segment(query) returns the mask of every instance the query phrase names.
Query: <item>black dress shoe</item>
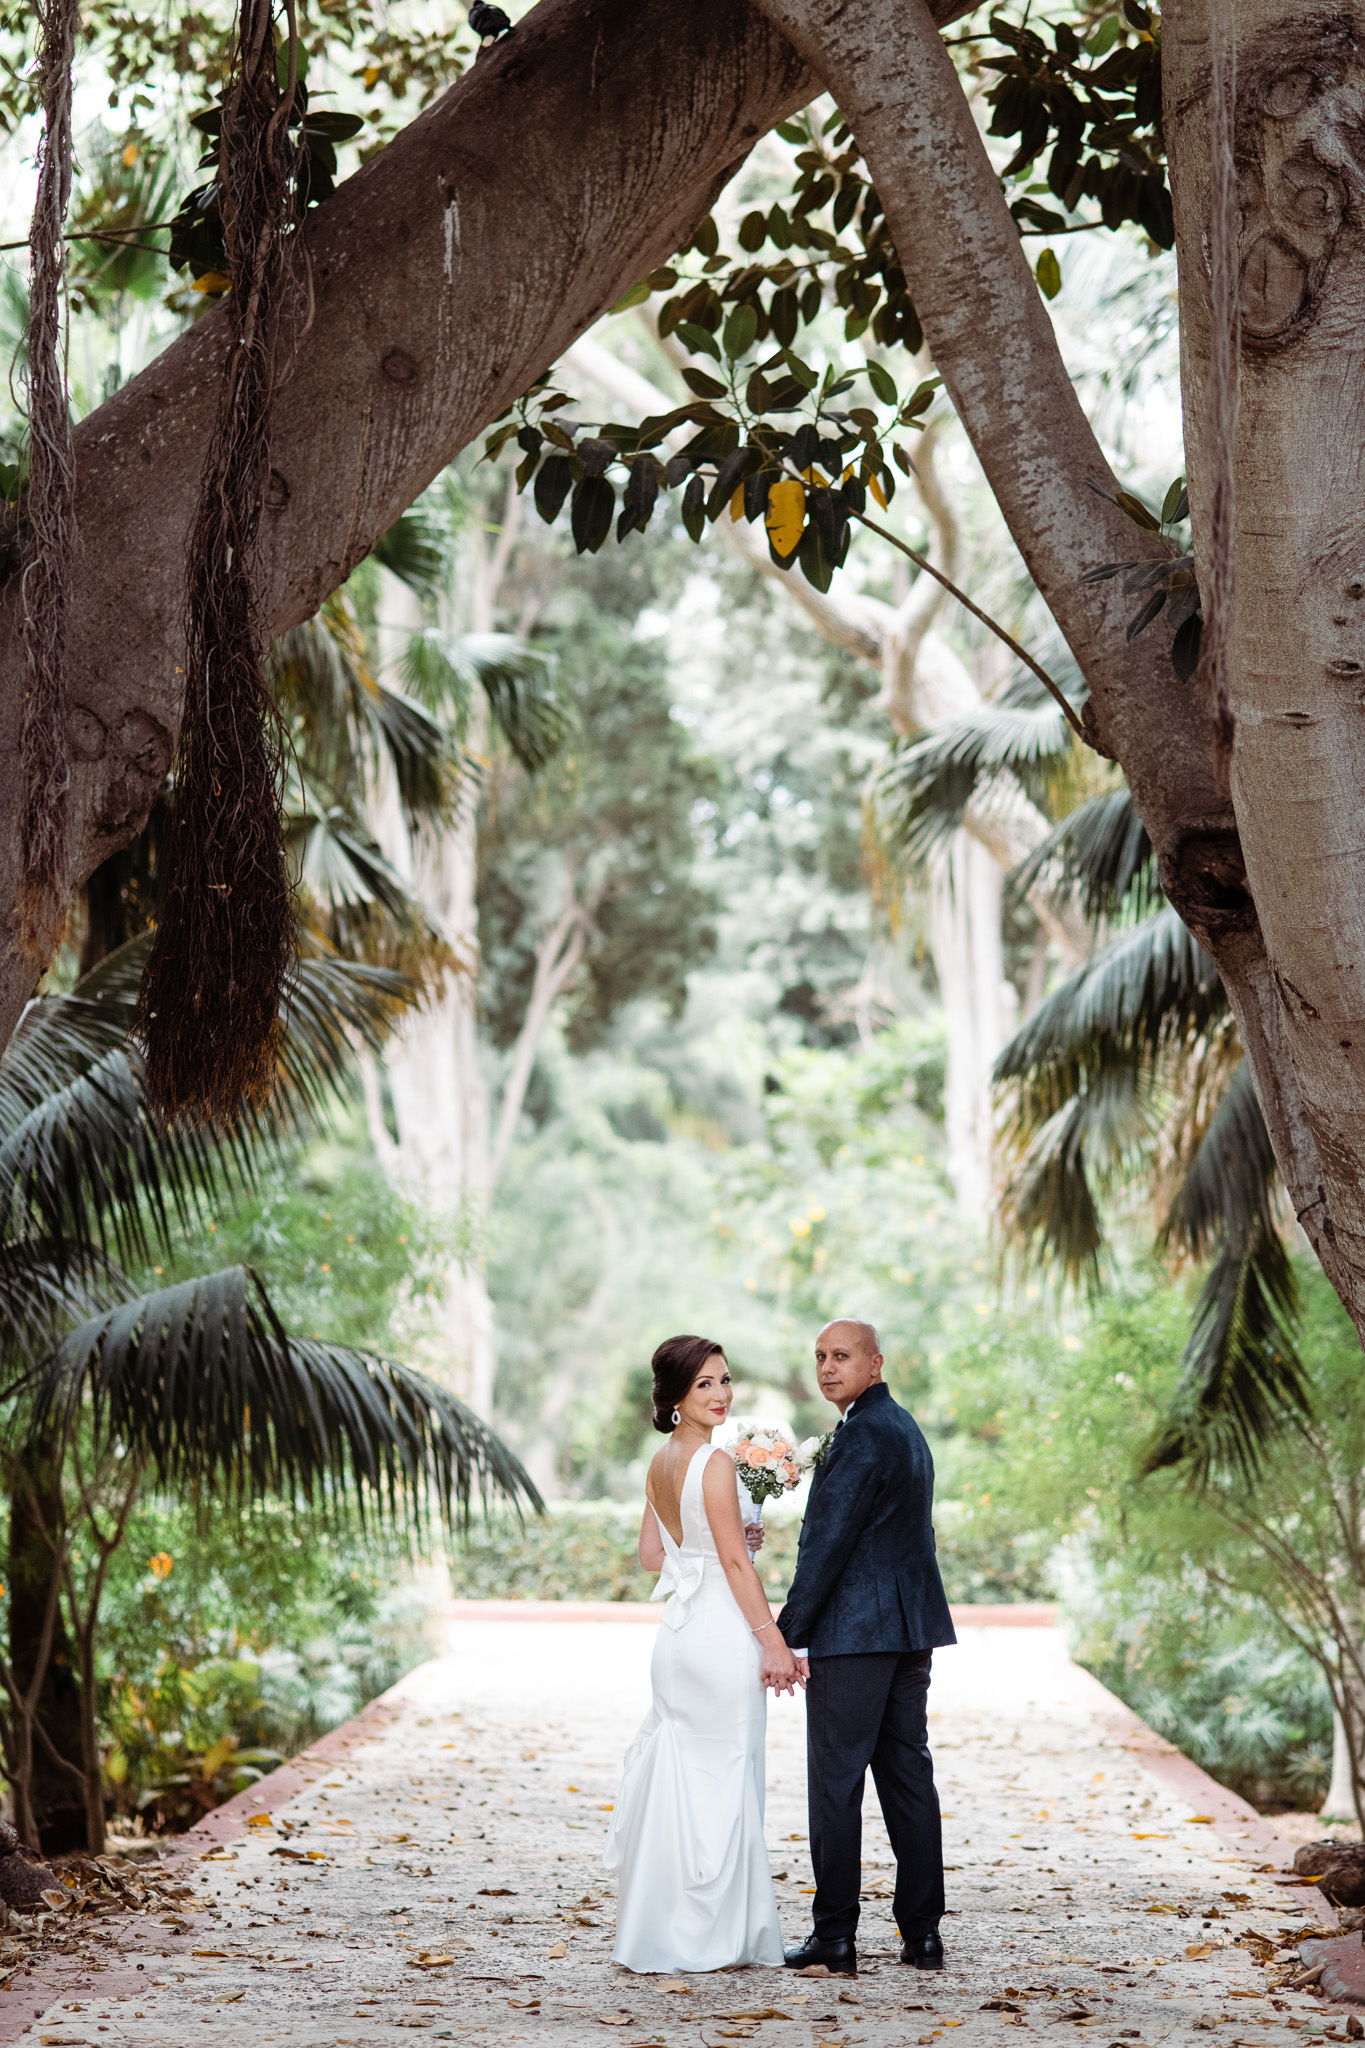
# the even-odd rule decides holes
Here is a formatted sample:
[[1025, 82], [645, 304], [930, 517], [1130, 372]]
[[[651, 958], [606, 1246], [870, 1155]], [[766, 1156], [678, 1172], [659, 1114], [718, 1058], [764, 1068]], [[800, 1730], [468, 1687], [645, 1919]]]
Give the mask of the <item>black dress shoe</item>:
[[857, 1976], [857, 1960], [855, 1944], [852, 1937], [823, 1940], [813, 1934], [799, 1947], [787, 1950], [785, 1956], [785, 1967], [797, 1970], [824, 1965], [831, 1975]]
[[910, 1938], [903, 1941], [901, 1949], [901, 1961], [918, 1969], [928, 1971], [941, 1971], [944, 1967], [944, 1951], [941, 1937], [936, 1933]]

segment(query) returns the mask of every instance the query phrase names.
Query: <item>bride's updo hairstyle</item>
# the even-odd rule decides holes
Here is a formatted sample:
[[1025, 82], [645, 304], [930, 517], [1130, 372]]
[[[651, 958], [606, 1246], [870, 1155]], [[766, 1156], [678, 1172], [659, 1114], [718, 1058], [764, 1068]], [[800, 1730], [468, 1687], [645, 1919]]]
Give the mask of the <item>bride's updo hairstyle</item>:
[[678, 1335], [665, 1340], [652, 1356], [652, 1418], [654, 1429], [665, 1434], [671, 1434], [674, 1428], [673, 1413], [700, 1375], [709, 1358], [716, 1355], [724, 1356], [723, 1347], [709, 1339], [694, 1335]]

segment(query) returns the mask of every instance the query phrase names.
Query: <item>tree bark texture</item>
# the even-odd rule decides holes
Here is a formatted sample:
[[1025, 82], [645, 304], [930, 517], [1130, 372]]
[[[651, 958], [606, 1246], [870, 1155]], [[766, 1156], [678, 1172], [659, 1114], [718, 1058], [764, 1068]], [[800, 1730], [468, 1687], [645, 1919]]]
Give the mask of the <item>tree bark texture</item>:
[[[1220, 454], [1216, 334], [1235, 320], [1237, 408], [1231, 439], [1233, 585], [1226, 620], [1224, 673], [1231, 724], [1230, 789], [1283, 1042], [1281, 1060], [1297, 1087], [1300, 1150], [1316, 1167], [1305, 1196], [1320, 1205], [1325, 1264], [1360, 1326], [1365, 1326], [1365, 816], [1365, 521], [1361, 393], [1365, 368], [1365, 117], [1365, 6], [1304, 7], [1291, 0], [1239, 0], [1235, 9], [1181, 0], [1164, 27], [1169, 140], [1181, 263], [1182, 348], [1192, 509], [1201, 564], [1214, 546], [1210, 514]], [[1212, 31], [1236, 23], [1231, 84], [1237, 280], [1234, 305], [1216, 308], [1210, 280], [1215, 180]]]
[[9, 1667], [24, 1707], [11, 1700], [7, 1706], [15, 1755], [9, 1761], [19, 1769], [15, 1817], [22, 1839], [52, 1855], [91, 1846], [87, 1813], [83, 1706], [77, 1656], [59, 1599], [54, 1600], [65, 1539], [65, 1507], [58, 1465], [40, 1459], [12, 1485], [8, 1502]]

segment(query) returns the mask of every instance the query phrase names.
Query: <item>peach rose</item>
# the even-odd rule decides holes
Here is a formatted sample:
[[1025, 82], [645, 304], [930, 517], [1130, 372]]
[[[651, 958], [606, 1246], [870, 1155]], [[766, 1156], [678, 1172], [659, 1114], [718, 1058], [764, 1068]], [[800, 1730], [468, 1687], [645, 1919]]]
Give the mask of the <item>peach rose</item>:
[[766, 1466], [772, 1462], [771, 1455], [767, 1448], [758, 1444], [751, 1446], [747, 1462], [756, 1467], [761, 1468]]

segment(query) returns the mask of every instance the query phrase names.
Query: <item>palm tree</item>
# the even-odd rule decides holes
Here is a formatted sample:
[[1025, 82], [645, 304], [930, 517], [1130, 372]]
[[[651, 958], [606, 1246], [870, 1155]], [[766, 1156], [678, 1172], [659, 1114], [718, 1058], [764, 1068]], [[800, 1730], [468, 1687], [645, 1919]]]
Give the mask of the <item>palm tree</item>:
[[1059, 817], [1051, 833], [1011, 878], [1021, 892], [1044, 882], [1056, 900], [1072, 902], [1094, 925], [1098, 949], [1024, 1020], [995, 1065], [1008, 1160], [998, 1217], [1007, 1243], [1077, 1284], [1097, 1281], [1106, 1252], [1105, 1201], [1139, 1185], [1153, 1190], [1154, 1245], [1171, 1259], [1208, 1263], [1187, 1346], [1181, 1391], [1147, 1453], [1150, 1467], [1185, 1462], [1196, 1479], [1222, 1461], [1252, 1474], [1268, 1434], [1305, 1411], [1306, 1388], [1294, 1338], [1298, 1293], [1285, 1236], [1285, 1201], [1270, 1142], [1222, 985], [1213, 964], [1164, 899], [1147, 835], [1117, 771], [1096, 771], [1058, 709], [1029, 690], [933, 730], [894, 757], [882, 778], [881, 803], [888, 830], [908, 858], [922, 858], [1000, 778], [1015, 778]]
[[287, 1333], [257, 1276], [238, 1266], [146, 1291], [130, 1275], [295, 1142], [344, 1090], [357, 1047], [378, 1047], [410, 992], [393, 971], [341, 961], [316, 946], [304, 951], [289, 989], [274, 1096], [232, 1132], [158, 1127], [144, 1103], [140, 1054], [128, 1036], [146, 940], [138, 937], [105, 958], [68, 993], [38, 998], [0, 1059], [0, 1459], [10, 1499], [8, 1655], [0, 1656], [4, 1757], [21, 1833], [48, 1848], [101, 1845], [103, 1826], [93, 1666], [104, 1578], [141, 1488], [190, 1489], [216, 1513], [238, 1514], [267, 1496], [327, 1516], [348, 1509], [386, 1526], [420, 1534], [433, 1520], [454, 1528], [494, 1495], [537, 1509], [540, 1499], [520, 1464], [477, 1418], [443, 1389], [397, 1362]]

